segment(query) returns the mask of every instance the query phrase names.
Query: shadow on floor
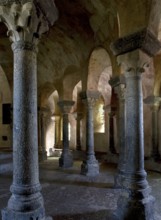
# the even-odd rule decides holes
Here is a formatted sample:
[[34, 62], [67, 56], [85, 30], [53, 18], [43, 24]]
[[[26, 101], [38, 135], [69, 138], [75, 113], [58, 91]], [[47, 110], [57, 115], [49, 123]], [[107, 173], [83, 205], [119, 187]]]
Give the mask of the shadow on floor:
[[70, 214], [62, 215], [53, 216], [53, 219], [56, 220], [92, 220], [90, 219], [95, 220], [113, 220], [112, 213], [110, 210], [100, 210], [102, 211], [92, 212], [83, 213], [73, 214], [74, 215]]

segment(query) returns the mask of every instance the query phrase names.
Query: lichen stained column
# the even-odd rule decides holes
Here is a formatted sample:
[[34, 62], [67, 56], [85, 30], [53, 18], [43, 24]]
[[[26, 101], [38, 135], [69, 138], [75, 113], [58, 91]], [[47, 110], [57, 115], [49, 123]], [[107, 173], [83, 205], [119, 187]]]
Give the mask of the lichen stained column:
[[96, 101], [100, 96], [100, 93], [97, 91], [83, 91], [85, 92], [81, 92], [80, 95], [84, 104], [85, 104], [86, 110], [86, 160], [84, 160], [81, 166], [81, 174], [88, 176], [95, 176], [99, 174], [99, 164], [97, 160], [96, 159], [94, 149], [94, 137], [93, 112], [93, 108]]

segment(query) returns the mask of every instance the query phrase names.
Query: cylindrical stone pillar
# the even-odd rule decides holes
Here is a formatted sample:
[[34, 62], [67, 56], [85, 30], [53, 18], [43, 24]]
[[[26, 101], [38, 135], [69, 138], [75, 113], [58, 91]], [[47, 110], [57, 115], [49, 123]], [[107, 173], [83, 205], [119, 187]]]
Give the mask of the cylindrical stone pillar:
[[81, 174], [88, 176], [95, 176], [99, 174], [99, 165], [97, 160], [96, 159], [94, 149], [94, 138], [93, 119], [93, 108], [95, 101], [99, 98], [100, 94], [99, 92], [95, 91], [88, 91], [80, 93], [82, 100], [84, 103], [86, 107], [86, 160], [84, 160], [81, 166]]
[[20, 41], [13, 43], [12, 47], [14, 54], [14, 76], [13, 119], [14, 119], [13, 126], [13, 182], [11, 188], [12, 195], [9, 200], [7, 208], [2, 212], [2, 220], [26, 220], [35, 219], [42, 220], [45, 218], [45, 214], [42, 195], [41, 194], [41, 187], [39, 181], [38, 158], [38, 151], [37, 118], [37, 57], [36, 46], [32, 43]]
[[41, 148], [39, 152], [39, 160], [42, 161], [47, 160], [47, 156], [46, 145], [46, 139], [45, 141], [46, 137], [46, 119], [45, 114], [46, 116], [45, 110], [41, 110], [40, 120], [41, 134]]
[[81, 137], [80, 130], [81, 132], [80, 127], [80, 123], [83, 116], [83, 113], [78, 112], [76, 118], [77, 122], [76, 129], [76, 149], [79, 151], [81, 151]]
[[112, 110], [109, 114], [109, 149], [112, 154], [116, 154], [115, 144], [114, 135], [114, 120], [115, 112], [113, 111]]
[[55, 118], [55, 143], [54, 148], [57, 149], [61, 147], [60, 144], [60, 116], [56, 115], [54, 116]]
[[155, 96], [149, 96], [145, 98], [144, 101], [145, 104], [150, 106], [152, 113], [152, 142], [151, 157], [156, 161], [160, 161], [161, 159], [160, 153], [159, 150], [159, 127], [158, 120], [159, 122], [158, 114], [160, 106], [161, 98], [161, 97]]
[[116, 88], [115, 86], [115, 90], [118, 96], [119, 102], [118, 122], [118, 135], [119, 153], [119, 160], [118, 164], [117, 173], [115, 176], [114, 181], [114, 186], [115, 188], [119, 188], [122, 187], [122, 179], [124, 178], [125, 166], [126, 162], [125, 157], [126, 159], [126, 153], [125, 136], [125, 85], [120, 83]]
[[60, 158], [59, 159], [59, 166], [63, 168], [69, 168], [73, 166], [73, 156], [69, 149], [69, 136], [68, 123], [69, 125], [68, 115], [70, 112], [72, 105], [73, 107], [74, 101], [62, 100], [64, 101], [59, 101], [58, 104], [62, 112], [63, 116], [63, 150]]
[[149, 220], [153, 219], [153, 208], [154, 198], [149, 195], [150, 191], [150, 188], [146, 179], [146, 173], [144, 169], [144, 144], [143, 139], [144, 141], [143, 128], [143, 102], [142, 87], [141, 76], [142, 68], [129, 68], [125, 74], [126, 82], [126, 95], [125, 99], [126, 113], [126, 139], [125, 137], [126, 143], [126, 149], [127, 151], [125, 160], [126, 162], [126, 168], [124, 174], [124, 178], [122, 178], [122, 185], [127, 192], [127, 193], [123, 192], [120, 196], [118, 202], [118, 213], [119, 219], [129, 219], [133, 220], [136, 219]]
[[152, 151], [151, 155], [153, 159], [154, 158], [155, 161], [160, 161], [161, 159], [160, 153], [159, 150], [159, 130], [158, 117], [158, 113], [160, 105], [160, 102], [155, 102], [152, 107]]

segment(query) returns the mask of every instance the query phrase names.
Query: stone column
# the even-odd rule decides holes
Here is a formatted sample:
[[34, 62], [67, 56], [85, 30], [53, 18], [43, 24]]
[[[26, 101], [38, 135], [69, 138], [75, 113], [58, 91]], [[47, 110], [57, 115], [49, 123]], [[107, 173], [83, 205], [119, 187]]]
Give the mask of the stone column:
[[46, 145], [46, 137], [45, 139], [46, 135], [46, 113], [44, 109], [41, 109], [40, 112], [40, 128], [41, 132], [40, 141], [39, 156], [39, 161], [42, 161], [47, 160], [47, 156]]
[[81, 151], [81, 138], [80, 127], [80, 123], [83, 117], [83, 113], [79, 112], [75, 113], [77, 114], [76, 117], [77, 122], [76, 127], [76, 150]]
[[150, 188], [147, 181], [146, 176], [147, 175], [144, 169], [144, 146], [143, 123], [143, 109], [141, 73], [146, 70], [144, 68], [149, 66], [151, 61], [150, 57], [155, 56], [160, 49], [161, 48], [161, 44], [153, 33], [149, 29], [145, 28], [144, 29], [124, 37], [117, 40], [111, 44], [111, 48], [114, 54], [114, 55], [118, 56], [118, 61], [121, 65], [121, 70], [125, 73], [126, 81], [126, 93], [125, 97], [126, 115], [126, 124], [125, 133], [126, 131], [125, 140], [127, 153], [126, 156], [126, 162], [125, 177], [121, 184], [125, 190], [120, 196], [118, 202], [118, 208], [115, 214], [116, 218], [120, 220], [128, 219], [133, 220], [139, 219], [142, 220], [151, 220], [155, 219], [154, 214], [154, 198], [150, 194]]
[[[2, 220], [29, 220], [34, 219], [41, 220], [45, 220], [45, 213], [43, 199], [41, 192], [41, 187], [39, 181], [38, 158], [38, 142], [37, 119], [37, 46], [39, 35], [45, 30], [40, 28], [40, 25], [44, 16], [36, 17], [42, 13], [37, 11], [32, 2], [17, 4], [11, 2], [8, 6], [6, 0], [3, 6], [0, 2], [0, 14], [1, 20], [5, 22], [9, 28], [8, 33], [12, 42], [13, 42], [12, 47], [14, 58], [14, 69], [13, 108], [13, 182], [10, 189], [12, 194], [8, 202], [7, 208], [2, 211]], [[43, 27], [45, 29], [45, 21]]]
[[55, 143], [54, 147], [55, 149], [59, 149], [61, 147], [60, 144], [60, 116], [58, 115], [56, 115], [54, 116], [55, 120]]
[[126, 193], [122, 193], [118, 201], [118, 210], [117, 215], [120, 215], [119, 219], [143, 219], [149, 220], [153, 219], [153, 208], [154, 198], [150, 194], [150, 188], [146, 179], [147, 174], [144, 169], [144, 145], [143, 122], [143, 103], [142, 86], [141, 75], [144, 70], [140, 62], [145, 63], [145, 60], [142, 60], [141, 51], [136, 51], [128, 54], [122, 55], [120, 58], [121, 62], [124, 66], [125, 70], [124, 70], [126, 82], [126, 93], [125, 97], [126, 115], [126, 126], [125, 130], [126, 134], [125, 138], [126, 150], [127, 150], [126, 157], [124, 158], [126, 162], [124, 171], [124, 175], [122, 177], [122, 181], [121, 186], [125, 189]]
[[69, 149], [69, 132], [68, 127], [69, 121], [68, 116], [70, 112], [71, 108], [74, 104], [74, 101], [62, 100], [64, 101], [59, 101], [58, 104], [63, 115], [63, 150], [61, 156], [59, 160], [59, 166], [63, 168], [69, 168], [73, 166], [73, 157]]
[[84, 91], [86, 92], [81, 92], [80, 95], [84, 104], [85, 104], [86, 108], [86, 160], [84, 161], [83, 162], [81, 166], [81, 174], [88, 176], [95, 176], [99, 174], [99, 165], [97, 160], [96, 159], [94, 149], [94, 138], [93, 119], [93, 107], [95, 103], [95, 101], [99, 98], [100, 94], [99, 92], [95, 91]]
[[109, 149], [111, 153], [116, 154], [115, 144], [114, 135], [114, 121], [115, 111], [111, 110], [109, 114]]
[[158, 118], [158, 114], [160, 106], [161, 98], [159, 97], [154, 96], [150, 96], [145, 99], [144, 98], [144, 103], [149, 105], [151, 106], [152, 114], [152, 150], [151, 154], [152, 158], [154, 158], [155, 161], [160, 161], [161, 159], [160, 153], [159, 150], [159, 132], [158, 134], [159, 129]]
[[119, 188], [122, 187], [122, 180], [124, 179], [124, 175], [126, 164], [126, 156], [127, 152], [126, 151], [125, 134], [125, 84], [122, 84], [120, 81], [120, 84], [115, 87], [115, 92], [117, 93], [119, 101], [119, 105], [118, 120], [118, 135], [119, 153], [119, 160], [118, 164], [117, 173], [115, 176], [114, 180], [114, 184], [115, 188]]

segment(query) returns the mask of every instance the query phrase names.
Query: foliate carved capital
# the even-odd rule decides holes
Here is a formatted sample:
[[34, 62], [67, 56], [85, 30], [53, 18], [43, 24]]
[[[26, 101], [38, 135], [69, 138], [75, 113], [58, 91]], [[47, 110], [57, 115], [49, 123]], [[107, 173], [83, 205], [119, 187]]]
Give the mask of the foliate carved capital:
[[92, 91], [86, 90], [88, 91], [84, 91], [80, 93], [80, 97], [81, 97], [83, 103], [88, 107], [93, 107], [95, 103], [99, 98], [101, 94], [100, 93], [99, 91]]
[[81, 112], [76, 112], [74, 115], [75, 119], [78, 121], [82, 120], [83, 116], [83, 113]]
[[104, 107], [104, 111], [105, 109], [108, 113], [109, 117], [114, 117], [116, 115], [117, 109], [116, 107], [112, 107], [111, 105], [108, 105]]
[[50, 115], [50, 110], [49, 109], [45, 107], [40, 107], [42, 108], [38, 108], [38, 113], [40, 117], [44, 118]]
[[126, 78], [136, 76], [141, 76], [141, 75], [145, 70], [145, 68], [149, 66], [151, 62], [151, 58], [147, 55], [141, 51], [139, 50], [135, 50], [135, 51], [127, 53], [123, 55], [118, 56], [117, 60], [119, 64], [120, 64], [126, 80]]
[[63, 100], [61, 101], [60, 101], [57, 103], [60, 109], [63, 114], [67, 114], [70, 113], [71, 109], [75, 102], [73, 101], [67, 100]]
[[125, 100], [125, 96], [126, 90], [125, 84], [122, 84], [118, 85], [118, 86], [114, 88], [115, 93], [116, 93], [120, 101], [124, 101]]
[[38, 49], [36, 44], [28, 42], [21, 41], [17, 41], [17, 42], [12, 43], [12, 50], [16, 52], [16, 51], [23, 50], [29, 50], [33, 51], [38, 52]]
[[18, 1], [11, 2], [9, 0], [10, 4], [5, 5], [3, 1], [3, 5], [0, 1], [0, 17], [1, 21], [5, 23], [8, 29], [8, 33], [7, 33], [9, 37], [12, 42], [21, 42], [23, 41], [37, 44], [40, 35], [48, 30], [48, 24], [43, 15], [41, 11], [37, 8], [35, 6], [32, 2], [28, 1], [27, 3], [21, 3]]
[[123, 54], [133, 51], [137, 49], [140, 49], [147, 54], [152, 57], [153, 56], [159, 51], [161, 47], [161, 43], [156, 37], [149, 29], [145, 28], [144, 29], [119, 39], [113, 43], [111, 45], [111, 49], [114, 54], [115, 55], [117, 56]]
[[109, 81], [109, 83], [112, 87], [116, 87], [120, 85], [121, 84], [125, 84], [125, 78], [123, 74], [119, 75], [121, 76], [112, 77]]
[[155, 96], [149, 96], [147, 97], [143, 100], [145, 104], [150, 105], [151, 108], [152, 106], [152, 110], [157, 110], [159, 108], [161, 101], [161, 97]]

